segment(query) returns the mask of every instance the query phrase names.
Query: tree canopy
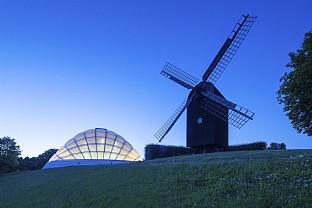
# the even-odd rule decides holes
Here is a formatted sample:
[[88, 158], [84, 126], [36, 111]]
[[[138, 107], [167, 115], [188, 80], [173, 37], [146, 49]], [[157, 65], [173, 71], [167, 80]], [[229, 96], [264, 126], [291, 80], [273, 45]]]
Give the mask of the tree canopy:
[[291, 68], [294, 70], [285, 74], [280, 80], [282, 83], [277, 93], [278, 95], [277, 99], [280, 104], [284, 104], [283, 110], [286, 114], [290, 120], [294, 128], [299, 133], [303, 133], [312, 136], [312, 31], [310, 31], [305, 34], [303, 42], [301, 48], [294, 52], [288, 53], [291, 60], [286, 66]]
[[268, 148], [268, 150], [285, 150], [286, 148], [286, 144], [284, 143], [280, 143], [272, 142]]
[[57, 149], [50, 149], [45, 151], [37, 157], [28, 158], [30, 157], [20, 158], [19, 159], [20, 164], [19, 166], [19, 170], [22, 171], [33, 170], [37, 169], [41, 169], [57, 151]]
[[12, 172], [18, 169], [19, 162], [18, 161], [18, 156], [21, 154], [20, 147], [16, 144], [15, 139], [8, 137], [2, 137], [4, 138], [0, 138], [0, 173], [5, 173]]

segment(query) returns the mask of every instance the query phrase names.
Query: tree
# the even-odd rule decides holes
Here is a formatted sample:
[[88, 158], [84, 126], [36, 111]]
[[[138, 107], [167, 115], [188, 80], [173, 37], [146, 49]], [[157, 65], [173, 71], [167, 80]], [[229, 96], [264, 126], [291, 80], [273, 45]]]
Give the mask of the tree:
[[11, 139], [10, 137], [2, 137], [4, 138], [0, 138], [0, 173], [5, 173], [12, 172], [18, 169], [19, 162], [18, 161], [18, 156], [21, 154], [20, 147], [16, 144], [15, 139]]
[[280, 143], [272, 142], [270, 145], [270, 147], [268, 147], [268, 150], [282, 150], [286, 149], [286, 144], [284, 143]]
[[43, 153], [41, 154], [37, 157], [38, 159], [37, 169], [41, 169], [57, 151], [57, 149], [51, 149], [47, 150]]
[[37, 158], [35, 157], [31, 157], [33, 158], [26, 157], [24, 158], [20, 157], [19, 160], [19, 171], [24, 171], [33, 170], [37, 169]]
[[281, 143], [280, 145], [280, 149], [286, 149], [286, 144], [285, 143]]
[[25, 171], [38, 169], [42, 169], [43, 167], [49, 160], [57, 151], [57, 149], [50, 149], [41, 154], [37, 157], [31, 157], [33, 158], [26, 157], [23, 159], [24, 158], [19, 158], [20, 165], [19, 166], [19, 170], [21, 171]]
[[296, 53], [292, 52], [288, 54], [291, 60], [286, 66], [294, 69], [293, 71], [284, 74], [284, 76], [280, 80], [282, 83], [277, 93], [278, 95], [277, 99], [280, 104], [284, 104], [283, 110], [291, 121], [292, 125], [298, 133], [303, 133], [312, 136], [312, 31], [305, 33], [304, 40], [300, 49], [298, 49]]
[[271, 146], [267, 149], [272, 150], [278, 150], [279, 148], [279, 144], [274, 142], [273, 142], [269, 145]]

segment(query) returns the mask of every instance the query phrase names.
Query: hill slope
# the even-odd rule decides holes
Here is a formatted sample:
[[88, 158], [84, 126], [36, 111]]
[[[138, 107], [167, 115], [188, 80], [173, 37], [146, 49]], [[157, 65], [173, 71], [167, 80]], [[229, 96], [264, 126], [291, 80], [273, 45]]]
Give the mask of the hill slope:
[[0, 207], [6, 208], [19, 207], [156, 207], [308, 207], [312, 205], [312, 150], [287, 150], [283, 151], [260, 151], [238, 152], [227, 152], [175, 157], [147, 161], [134, 164], [85, 167], [72, 167], [14, 173], [0, 176]]

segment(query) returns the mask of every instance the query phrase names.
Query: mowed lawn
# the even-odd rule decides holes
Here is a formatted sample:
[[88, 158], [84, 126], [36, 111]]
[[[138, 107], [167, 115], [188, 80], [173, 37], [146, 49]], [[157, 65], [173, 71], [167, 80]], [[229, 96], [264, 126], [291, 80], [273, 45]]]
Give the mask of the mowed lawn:
[[133, 164], [98, 166], [73, 167], [12, 173], [0, 176], [0, 208], [29, 207], [33, 208], [42, 207], [136, 207], [248, 207], [312, 207], [312, 150], [281, 150], [279, 151], [262, 151], [224, 152], [166, 158], [141, 162]]

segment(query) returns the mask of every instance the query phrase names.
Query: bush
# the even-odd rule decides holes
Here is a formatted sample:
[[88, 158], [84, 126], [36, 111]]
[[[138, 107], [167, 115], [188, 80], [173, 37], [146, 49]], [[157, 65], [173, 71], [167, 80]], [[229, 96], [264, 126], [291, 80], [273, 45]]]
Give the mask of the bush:
[[281, 150], [286, 149], [286, 145], [283, 143], [278, 143], [272, 142], [270, 145], [270, 147], [268, 147], [268, 150]]
[[226, 151], [240, 151], [257, 150], [266, 150], [267, 148], [267, 143], [262, 141], [258, 141], [258, 142], [249, 143], [245, 144], [234, 145], [230, 145], [227, 149], [224, 150]]
[[154, 144], [149, 144], [145, 146], [145, 159], [148, 160], [159, 158], [169, 157], [183, 155], [192, 154], [193, 152], [193, 150], [189, 148], [181, 146], [170, 146]]
[[[199, 149], [192, 148], [185, 147], [181, 146], [170, 146], [155, 144], [149, 144], [145, 146], [145, 159], [148, 160], [159, 158], [162, 158], [175, 156], [193, 154], [198, 154], [203, 153], [202, 149], [200, 149], [202, 151], [198, 151]], [[247, 143], [248, 144], [231, 145], [226, 149], [223, 150], [225, 151], [238, 151], [259, 150], [266, 150], [267, 148], [267, 143], [262, 141], [257, 141], [259, 142]]]

